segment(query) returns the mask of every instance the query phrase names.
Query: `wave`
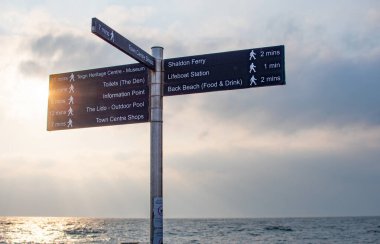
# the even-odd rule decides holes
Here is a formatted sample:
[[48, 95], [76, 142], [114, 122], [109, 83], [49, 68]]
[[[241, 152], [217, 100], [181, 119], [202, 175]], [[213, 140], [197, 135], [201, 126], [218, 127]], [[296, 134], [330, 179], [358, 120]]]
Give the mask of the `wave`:
[[294, 231], [291, 227], [283, 226], [279, 226], [275, 225], [277, 226], [268, 226], [264, 228], [265, 230], [270, 231], [282, 231], [289, 232]]
[[83, 227], [79, 227], [79, 228], [70, 229], [66, 230], [64, 230], [64, 233], [68, 235], [76, 235], [85, 236], [91, 234], [103, 234], [107, 232], [107, 230], [103, 229], [96, 229]]

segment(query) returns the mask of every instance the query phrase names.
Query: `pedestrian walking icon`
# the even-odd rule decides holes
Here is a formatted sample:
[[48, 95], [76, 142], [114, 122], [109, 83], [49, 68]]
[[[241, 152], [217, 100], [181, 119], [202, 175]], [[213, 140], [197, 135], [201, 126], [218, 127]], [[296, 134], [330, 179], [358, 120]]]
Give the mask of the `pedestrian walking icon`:
[[251, 87], [254, 83], [255, 86], [257, 86], [256, 80], [257, 82], [257, 80], [254, 76], [253, 74], [250, 80], [250, 85]]
[[253, 70], [254, 73], [256, 73], [256, 69], [255, 71], [256, 65], [255, 67], [254, 63], [251, 63], [249, 72], [250, 74]]
[[69, 93], [74, 93], [74, 87], [72, 83], [69, 88]]
[[69, 78], [69, 81], [72, 82], [76, 81], [75, 80], [75, 77], [73, 73], [72, 72]]
[[72, 128], [73, 126], [73, 122], [71, 118], [70, 117], [67, 123], [67, 128], [71, 128], [70, 127]]
[[114, 32], [112, 31], [110, 35], [110, 41], [114, 42]]
[[73, 116], [74, 114], [73, 115], [73, 110], [71, 106], [70, 107], [68, 110], [68, 116]]
[[70, 105], [74, 104], [74, 97], [72, 96], [70, 96], [68, 100], [69, 104]]
[[250, 55], [249, 60], [253, 60], [251, 59], [256, 60], [256, 54], [253, 49], [250, 53]]

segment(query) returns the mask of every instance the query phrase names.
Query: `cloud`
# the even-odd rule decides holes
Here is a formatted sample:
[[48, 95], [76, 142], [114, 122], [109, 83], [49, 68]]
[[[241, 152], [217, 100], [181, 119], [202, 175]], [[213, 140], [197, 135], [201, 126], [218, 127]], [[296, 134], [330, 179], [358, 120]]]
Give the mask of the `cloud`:
[[155, 11], [154, 7], [149, 5], [124, 7], [124, 5], [118, 5], [112, 4], [114, 5], [109, 5], [97, 16], [106, 23], [111, 20], [113, 25], [120, 28], [126, 24], [128, 25], [137, 24], [141, 24], [148, 21], [148, 19], [153, 17]]
[[151, 45], [163, 45], [165, 58], [284, 44], [286, 51], [286, 65], [287, 85], [283, 86], [168, 97], [164, 97], [164, 173], [165, 215], [171, 217], [217, 217], [341, 215], [379, 214], [379, 168], [378, 164], [380, 143], [379, 76], [380, 58], [378, 1], [364, 1], [359, 4], [343, 3], [294, 1], [290, 4], [279, 5], [277, 1], [170, 1], [163, 5], [159, 2], [118, 5], [78, 3], [76, 9], [70, 9], [71, 1], [62, 5], [31, 2], [21, 7], [13, 5], [0, 15], [0, 39], [4, 48], [0, 61], [1, 83], [0, 124], [3, 128], [0, 164], [0, 215], [72, 215], [141, 217], [149, 215], [149, 145], [148, 124], [96, 128], [46, 133], [47, 80], [49, 74], [96, 68], [136, 62], [90, 32], [90, 20], [94, 15], [149, 52]]
[[[295, 59], [293, 50], [286, 51], [286, 86], [272, 87], [223, 92], [219, 94], [212, 94], [192, 95], [199, 100], [199, 107], [203, 112], [203, 116], [214, 116], [215, 120], [233, 122], [247, 125], [253, 122], [260, 122], [264, 128], [269, 128], [273, 130], [294, 130], [317, 126], [330, 125], [338, 127], [359, 124], [365, 124], [378, 126], [380, 121], [380, 110], [379, 106], [380, 98], [377, 93], [380, 88], [380, 75], [376, 67], [380, 67], [380, 56], [364, 58], [363, 57], [351, 58], [339, 56], [326, 60], [322, 59], [305, 62]], [[288, 64], [293, 67], [288, 69]]]
[[95, 177], [87, 179], [83, 181], [77, 181], [71, 178], [69, 181], [49, 175], [46, 175], [42, 178], [32, 176], [14, 181], [0, 179], [1, 184], [0, 189], [0, 195], [3, 200], [0, 204], [1, 214], [11, 216], [87, 216], [110, 217], [118, 217], [122, 216], [135, 217], [148, 216], [149, 203], [148, 201], [149, 197], [148, 184], [143, 184], [125, 179], [120, 178], [110, 182]]
[[[69, 25], [65, 26], [58, 25], [54, 19], [49, 15], [44, 15], [43, 21], [47, 22], [50, 16], [52, 23], [51, 28], [45, 28], [38, 32], [22, 32], [23, 39], [17, 51], [20, 57], [17, 61], [18, 69], [24, 76], [45, 79], [50, 74], [105, 67], [129, 63], [137, 63], [133, 59], [118, 50], [102, 40], [90, 32], [90, 28], [83, 29]], [[149, 15], [152, 10], [150, 7], [135, 7], [132, 9], [126, 9], [120, 6], [113, 5], [106, 8], [100, 16], [109, 16], [104, 19], [112, 18], [112, 22], [108, 24], [123, 34], [125, 29], [128, 29], [127, 37], [145, 48], [145, 43], [151, 43], [147, 45], [153, 45], [151, 39], [159, 34], [150, 28], [142, 29], [141, 23], [136, 26], [136, 21], [129, 21], [141, 15]], [[28, 24], [31, 25], [31, 29], [35, 29], [41, 24], [38, 20]], [[123, 16], [116, 20], [113, 14], [123, 12], [125, 9], [128, 14], [122, 14], [116, 16]], [[119, 30], [118, 25], [124, 26]], [[56, 30], [52, 26], [58, 26]], [[121, 24], [127, 23], [126, 27]], [[147, 33], [153, 33], [148, 36]], [[150, 52], [148, 47], [147, 52]]]
[[42, 79], [46, 79], [50, 73], [60, 73], [85, 69], [90, 69], [101, 65], [110, 66], [120, 60], [120, 55], [115, 57], [113, 52], [106, 47], [95, 43], [95, 40], [91, 41], [85, 35], [81, 36], [70, 33], [55, 35], [49, 33], [45, 35], [33, 38], [30, 42], [29, 51], [30, 54], [28, 58], [20, 62], [19, 67], [20, 72], [26, 76], [35, 75]]
[[[179, 217], [187, 217], [186, 213], [193, 217], [213, 217], [222, 215], [230, 217], [269, 216], [295, 216], [336, 215], [347, 216], [353, 213], [366, 215], [371, 213], [378, 213], [378, 205], [380, 201], [378, 190], [375, 185], [380, 183], [378, 177], [380, 169], [377, 163], [378, 154], [375, 149], [364, 155], [359, 155], [355, 153], [342, 154], [333, 152], [317, 153], [310, 152], [295, 154], [296, 153], [273, 154], [263, 153], [257, 150], [237, 150], [232, 149], [223, 153], [216, 153], [212, 151], [205, 151], [190, 155], [171, 157], [167, 160], [166, 191], [166, 206], [172, 215]], [[370, 204], [364, 204], [362, 199], [371, 199]], [[360, 165], [360, 170], [355, 169]]]
[[[130, 156], [97, 153], [90, 155], [82, 154], [61, 157], [61, 153], [56, 152], [57, 158], [52, 157], [43, 159], [31, 157], [15, 157], [11, 155], [6, 157], [0, 157], [0, 169], [2, 173], [0, 177], [0, 197], [5, 200], [0, 203], [0, 215], [55, 216], [100, 216], [115, 217], [126, 216], [135, 217], [148, 216], [149, 203], [148, 162], [143, 155], [134, 154]], [[90, 162], [88, 164], [82, 162]]]
[[[292, 131], [315, 126], [342, 126], [362, 124], [378, 125], [380, 121], [379, 99], [375, 92], [379, 89], [379, 73], [376, 71], [380, 61], [380, 48], [375, 30], [377, 11], [365, 9], [358, 11], [351, 5], [336, 4], [358, 18], [342, 17], [337, 22], [331, 8], [325, 9], [330, 3], [320, 3], [315, 7], [297, 0], [298, 7], [283, 6], [283, 9], [271, 9], [266, 15], [252, 10], [262, 6], [268, 9], [274, 2], [265, 4], [259, 1], [246, 3], [253, 8], [246, 7], [234, 20], [234, 8], [226, 18], [220, 18], [224, 13], [216, 12], [211, 20], [207, 15], [201, 16], [196, 30], [183, 30], [183, 21], [180, 17], [172, 29], [179, 35], [173, 38], [184, 43], [177, 51], [187, 55], [235, 49], [238, 45], [248, 48], [256, 45], [285, 44], [285, 49], [287, 85], [283, 87], [275, 87], [223, 92], [219, 94], [192, 95], [192, 98], [200, 101], [199, 109], [203, 111], [202, 116], [214, 116], [215, 120], [247, 124], [253, 121], [259, 121], [264, 128]], [[171, 52], [171, 42], [165, 50], [171, 56], [175, 56], [176, 52]], [[211, 4], [202, 7], [202, 11], [210, 9]], [[177, 102], [182, 103], [183, 98], [173, 98]], [[242, 11], [242, 6], [238, 5], [237, 9]], [[181, 13], [183, 10], [180, 6], [177, 10]], [[201, 24], [208, 22], [208, 28]], [[209, 28], [214, 31], [200, 31]], [[225, 1], [220, 6], [229, 5]], [[192, 7], [199, 7], [196, 2]], [[235, 31], [240, 35], [232, 35]], [[218, 45], [212, 41], [217, 39]], [[189, 39], [192, 44], [187, 46]], [[370, 28], [360, 28], [367, 25]], [[297, 11], [302, 8], [305, 12]], [[252, 33], [256, 34], [252, 40]], [[188, 52], [183, 53], [180, 48]]]
[[[82, 22], [76, 23], [58, 21], [51, 13], [48, 8], [39, 5], [32, 7], [30, 11], [23, 10], [19, 11], [12, 9], [4, 14], [10, 18], [17, 20], [13, 28], [6, 28], [4, 31], [16, 40], [9, 44], [8, 48], [12, 47], [15, 51], [11, 54], [15, 57], [14, 63], [25, 77], [32, 77], [45, 80], [49, 74], [66, 72], [118, 65], [128, 63], [134, 63], [136, 62], [115, 48], [101, 40], [91, 33], [89, 24], [91, 19], [90, 17], [84, 25]], [[143, 33], [138, 37], [145, 41], [144, 36], [151, 31], [141, 31], [135, 24], [141, 21], [149, 16], [153, 10], [150, 6], [126, 8], [119, 5], [112, 5], [105, 8], [99, 16], [105, 16], [105, 19], [112, 18], [111, 26], [117, 26], [127, 23], [136, 27], [132, 31], [132, 37], [137, 33]], [[73, 19], [78, 19], [78, 16], [73, 16]], [[121, 28], [121, 32], [125, 29]]]
[[46, 71], [43, 66], [42, 67], [39, 63], [32, 60], [27, 60], [29, 61], [22, 61], [19, 65], [19, 71], [23, 74], [30, 77], [36, 76], [37, 77], [41, 77], [42, 79], [42, 75], [46, 75]]

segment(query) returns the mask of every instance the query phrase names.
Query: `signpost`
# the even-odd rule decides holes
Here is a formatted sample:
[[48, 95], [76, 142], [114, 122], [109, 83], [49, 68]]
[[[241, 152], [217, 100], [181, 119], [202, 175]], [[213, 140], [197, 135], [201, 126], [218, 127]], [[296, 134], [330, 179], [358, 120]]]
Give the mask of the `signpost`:
[[151, 128], [151, 171], [150, 214], [150, 242], [156, 244], [163, 243], [163, 214], [162, 165], [163, 152], [162, 141], [163, 129], [163, 96], [169, 96], [218, 91], [280, 85], [285, 85], [285, 75], [284, 46], [276, 46], [210, 54], [191, 56], [163, 60], [163, 47], [152, 47], [152, 56], [108, 26], [96, 18], [92, 18], [91, 31], [96, 35], [136, 60], [141, 64], [124, 65], [50, 75], [49, 88], [48, 118], [47, 127], [48, 131], [111, 125], [150, 122]]
[[151, 156], [150, 161], [151, 161], [150, 168], [150, 222], [150, 239], [153, 244], [159, 244], [163, 243], [163, 161], [163, 97], [162, 93], [163, 73], [162, 67], [163, 59], [163, 47], [152, 47], [152, 52], [156, 60], [156, 68], [152, 75], [151, 84], [151, 133], [150, 152]]
[[285, 85], [284, 46], [272, 46], [274, 47], [259, 48], [228, 52], [175, 58], [165, 60], [164, 96], [168, 96], [197, 93], [226, 90], [250, 88], [278, 85]]
[[146, 68], [140, 64], [132, 64], [89, 70], [78, 71], [60, 74], [50, 75], [47, 131], [111, 125], [136, 123], [149, 122], [149, 100], [148, 73]]

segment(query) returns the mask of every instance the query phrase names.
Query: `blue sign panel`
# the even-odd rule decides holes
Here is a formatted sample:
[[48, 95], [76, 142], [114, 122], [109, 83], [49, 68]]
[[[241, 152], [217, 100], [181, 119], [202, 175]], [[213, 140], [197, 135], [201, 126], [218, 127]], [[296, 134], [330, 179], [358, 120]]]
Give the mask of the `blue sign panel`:
[[271, 47], [259, 48], [228, 52], [166, 59], [164, 61], [165, 74], [164, 83], [164, 96], [168, 96], [197, 93], [226, 90], [250, 88], [279, 85], [285, 85], [285, 73], [284, 46], [275, 46]]
[[143, 50], [135, 44], [130, 41], [108, 26], [96, 18], [92, 18], [91, 32], [109, 43], [120, 50], [133, 58], [147, 67], [153, 70], [155, 69], [155, 58], [150, 55]]
[[133, 64], [79, 71], [50, 75], [47, 130], [60, 130], [78, 128], [135, 123], [149, 122], [149, 100], [148, 73], [146, 67], [140, 64]]

